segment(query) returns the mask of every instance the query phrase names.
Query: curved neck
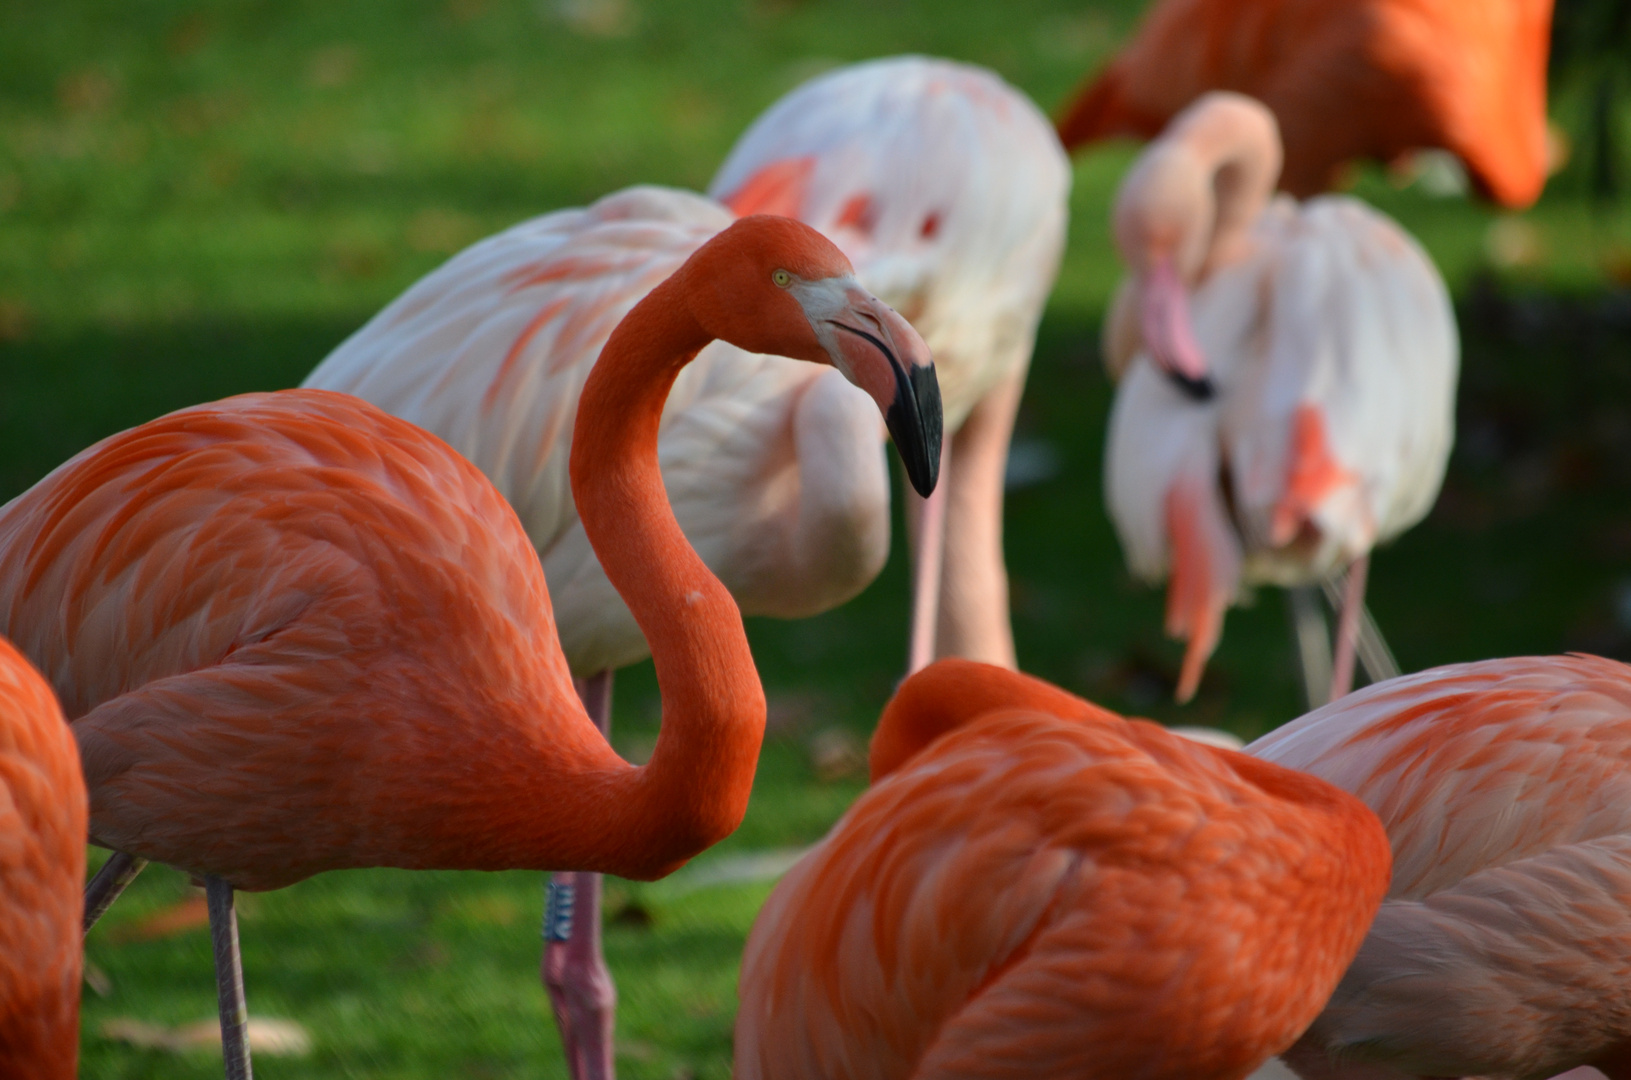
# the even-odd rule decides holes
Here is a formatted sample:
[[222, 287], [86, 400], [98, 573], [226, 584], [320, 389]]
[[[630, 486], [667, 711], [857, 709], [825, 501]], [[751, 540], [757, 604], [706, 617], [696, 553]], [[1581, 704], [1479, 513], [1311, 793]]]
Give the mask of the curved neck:
[[1016, 709], [1032, 710], [1083, 723], [1122, 719], [1115, 714], [1032, 676], [989, 664], [949, 658], [926, 667], [903, 682], [881, 716], [869, 750], [870, 777], [874, 784], [899, 768], [940, 737], [992, 712]]
[[572, 487], [582, 524], [608, 578], [629, 607], [651, 649], [662, 698], [662, 727], [649, 764], [601, 778], [594, 801], [613, 859], [602, 868], [628, 876], [654, 877], [734, 831], [745, 812], [764, 731], [766, 703], [736, 603], [684, 537], [669, 505], [658, 464], [657, 442], [663, 407], [677, 373], [714, 337], [702, 328], [685, 303], [688, 267], [684, 267], [639, 302], [611, 335], [582, 392], [569, 463]]
[[1202, 276], [1241, 257], [1250, 230], [1271, 199], [1281, 170], [1282, 151], [1274, 122], [1267, 110], [1226, 107], [1203, 110], [1178, 135], [1190, 157], [1206, 173], [1214, 203], [1213, 227], [1201, 271]]

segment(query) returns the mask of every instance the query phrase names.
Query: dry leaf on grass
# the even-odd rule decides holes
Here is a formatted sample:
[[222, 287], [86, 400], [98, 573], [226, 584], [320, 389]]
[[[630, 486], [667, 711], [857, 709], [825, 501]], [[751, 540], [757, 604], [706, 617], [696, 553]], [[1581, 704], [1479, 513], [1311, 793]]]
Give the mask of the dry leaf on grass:
[[[103, 1022], [98, 1029], [103, 1038], [126, 1043], [134, 1047], [179, 1054], [199, 1050], [219, 1050], [221, 1043], [218, 1019], [209, 1019], [173, 1027], [149, 1023], [131, 1018], [114, 1018]], [[248, 1040], [252, 1054], [278, 1057], [300, 1057], [311, 1053], [312, 1040], [304, 1028], [290, 1019], [250, 1018], [248, 1022]]]

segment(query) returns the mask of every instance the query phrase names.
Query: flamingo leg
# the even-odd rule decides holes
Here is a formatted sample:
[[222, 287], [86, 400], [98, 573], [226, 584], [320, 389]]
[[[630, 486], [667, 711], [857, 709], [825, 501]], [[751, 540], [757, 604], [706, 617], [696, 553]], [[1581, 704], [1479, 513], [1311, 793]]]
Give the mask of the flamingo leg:
[[1339, 616], [1337, 637], [1333, 652], [1329, 700], [1334, 701], [1348, 693], [1352, 687], [1361, 614], [1364, 608], [1363, 599], [1368, 569], [1368, 554], [1355, 560], [1348, 568]]
[[952, 438], [942, 440], [938, 481], [934, 491], [925, 499], [909, 496], [918, 505], [913, 547], [912, 614], [909, 636], [908, 675], [928, 666], [935, 656], [935, 639], [939, 616], [939, 602], [945, 543], [945, 531]]
[[[613, 1059], [616, 989], [602, 952], [601, 921], [602, 874], [584, 872], [561, 872], [553, 874], [547, 888], [544, 928], [545, 947], [540, 971], [560, 1033], [572, 1080], [612, 1080], [616, 1072]], [[603, 735], [610, 734], [612, 673], [609, 669], [574, 684], [588, 714]]]
[[[1361, 604], [1359, 615], [1357, 650], [1359, 662], [1364, 669], [1370, 682], [1375, 683], [1398, 677], [1402, 673], [1399, 666], [1367, 607]], [[1322, 583], [1327, 599], [1333, 607], [1340, 607], [1345, 589], [1345, 584], [1340, 575], [1335, 575]]]
[[950, 477], [941, 476], [947, 491], [935, 655], [960, 657], [1013, 669], [1017, 667], [1009, 609], [1009, 587], [1003, 553], [1003, 516], [1008, 452], [1027, 373], [1023, 367], [983, 396], [950, 440], [957, 467]]
[[1312, 586], [1293, 586], [1286, 590], [1300, 675], [1307, 707], [1313, 710], [1326, 702], [1324, 698], [1331, 684], [1332, 661], [1328, 628], [1318, 592]]
[[147, 864], [147, 860], [116, 850], [91, 879], [85, 889], [82, 931], [87, 933]]
[[248, 1021], [241, 965], [238, 929], [232, 886], [220, 878], [211, 875], [204, 877], [215, 961], [224, 1065], [226, 1080], [251, 1080], [252, 1072], [247, 1026]]

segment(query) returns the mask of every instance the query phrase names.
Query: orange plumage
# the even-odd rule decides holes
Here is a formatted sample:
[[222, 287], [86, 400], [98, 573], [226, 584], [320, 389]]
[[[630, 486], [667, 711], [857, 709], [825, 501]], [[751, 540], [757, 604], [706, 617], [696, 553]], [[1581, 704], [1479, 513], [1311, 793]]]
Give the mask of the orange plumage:
[[735, 1056], [739, 1080], [801, 1077], [852, 1078], [1025, 1076], [1239, 1078], [1291, 1043], [1309, 1022], [1353, 955], [1387, 886], [1389, 858], [1382, 828], [1357, 800], [1318, 780], [1187, 741], [1151, 723], [1124, 720], [1029, 677], [968, 661], [942, 661], [908, 680], [883, 715], [874, 745], [874, 785], [814, 851], [779, 884], [755, 925], [744, 960]]
[[1361, 157], [1391, 161], [1415, 149], [1442, 148], [1459, 155], [1481, 193], [1503, 206], [1522, 208], [1536, 201], [1547, 172], [1546, 75], [1552, 0], [1163, 0], [1150, 11], [1135, 38], [1068, 106], [1058, 126], [1067, 149], [1119, 134], [1153, 138], [1175, 114], [1207, 90], [1230, 89], [1259, 98], [1275, 112], [1286, 146], [1282, 188], [1302, 198], [1330, 189], [1342, 164]]
[[80, 893], [85, 871], [86, 795], [75, 745], [56, 700], [43, 679], [10, 643], [0, 638], [0, 1076], [48, 1080], [70, 1080], [76, 1075], [81, 962]]

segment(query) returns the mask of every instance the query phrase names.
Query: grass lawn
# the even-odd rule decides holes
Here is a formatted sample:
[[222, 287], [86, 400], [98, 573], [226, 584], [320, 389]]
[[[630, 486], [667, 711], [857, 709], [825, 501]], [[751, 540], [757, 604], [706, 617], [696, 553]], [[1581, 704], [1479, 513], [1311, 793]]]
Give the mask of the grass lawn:
[[[88, 442], [171, 409], [241, 391], [291, 386], [363, 319], [456, 249], [517, 220], [643, 180], [701, 188], [738, 132], [780, 93], [830, 64], [910, 50], [987, 63], [1050, 108], [1129, 31], [1137, 0], [1005, 0], [1001, 3], [912, 0], [456, 0], [60, 2], [0, 5], [0, 498], [9, 498]], [[1559, 177], [1540, 206], [1520, 219], [1393, 185], [1373, 170], [1356, 187], [1422, 237], [1458, 294], [1465, 342], [1459, 445], [1443, 499], [1429, 520], [1374, 560], [1371, 604], [1406, 670], [1484, 656], [1581, 648], [1631, 657], [1631, 212], [1591, 207], [1572, 172]], [[242, 902], [243, 937], [251, 1013], [299, 1020], [315, 1040], [309, 1058], [258, 1060], [263, 1077], [515, 1077], [564, 1072], [536, 973], [541, 876], [379, 872], [336, 873]], [[1028, 454], [1057, 461], [1057, 471], [1012, 493], [1007, 517], [1016, 633], [1024, 667], [1122, 710], [1258, 735], [1299, 712], [1281, 597], [1234, 612], [1197, 702], [1181, 710], [1169, 701], [1179, 650], [1161, 637], [1161, 596], [1128, 580], [1102, 506], [1099, 478], [1109, 389], [1097, 365], [1097, 327], [1118, 269], [1107, 242], [1106, 207], [1131, 151], [1112, 147], [1078, 162], [1070, 252], [1043, 330], [1019, 432]], [[818, 838], [861, 788], [834, 748], [861, 741], [899, 673], [905, 634], [905, 562], [899, 550], [879, 582], [849, 607], [806, 622], [749, 625], [772, 703], [772, 728], [748, 820], [735, 836], [668, 883], [612, 886], [607, 949], [621, 989], [620, 1066], [628, 1077], [727, 1076], [737, 957], [767, 883], [718, 882], [744, 855], [792, 848]], [[143, 940], [141, 918], [184, 897], [181, 875], [150, 868], [87, 943], [105, 993], [86, 993], [85, 1077], [218, 1076], [219, 1057], [136, 1049], [100, 1034], [113, 1019], [175, 1025], [214, 1016], [208, 935], [201, 929]], [[649, 748], [658, 711], [649, 665], [619, 677], [615, 741], [635, 757]], [[1555, 113], [1573, 127], [1577, 103], [1565, 94]]]

